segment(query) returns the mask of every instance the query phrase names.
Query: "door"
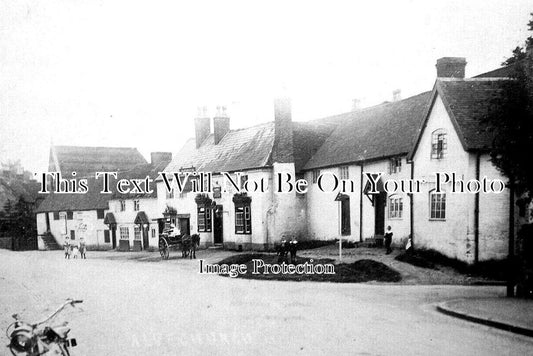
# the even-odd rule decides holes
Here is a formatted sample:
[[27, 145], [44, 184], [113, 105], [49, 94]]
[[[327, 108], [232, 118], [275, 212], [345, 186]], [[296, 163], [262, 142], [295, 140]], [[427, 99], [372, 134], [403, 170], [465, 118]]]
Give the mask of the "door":
[[178, 222], [181, 234], [185, 234], [190, 235], [190, 222], [189, 218], [178, 218]]
[[384, 234], [385, 212], [386, 192], [380, 192], [379, 194], [375, 194], [374, 197], [375, 220], [375, 235], [383, 236]]
[[149, 227], [147, 226], [145, 227], [140, 227], [142, 228], [143, 242], [143, 248], [146, 249], [149, 247]]
[[341, 235], [350, 235], [351, 233], [350, 218], [350, 201], [348, 197], [347, 199], [345, 199], [341, 200]]
[[213, 236], [215, 244], [219, 244], [223, 243], [223, 206], [221, 205], [217, 205], [215, 210], [213, 214], [214, 216], [214, 221], [213, 230], [214, 236]]
[[111, 231], [112, 239], [112, 243], [113, 249], [116, 249], [117, 245], [116, 238], [116, 228], [113, 228]]

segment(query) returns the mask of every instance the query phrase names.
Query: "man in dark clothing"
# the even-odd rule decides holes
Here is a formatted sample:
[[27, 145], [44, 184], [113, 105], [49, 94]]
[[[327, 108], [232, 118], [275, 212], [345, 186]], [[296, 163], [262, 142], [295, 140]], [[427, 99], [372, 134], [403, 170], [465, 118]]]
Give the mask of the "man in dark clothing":
[[392, 239], [393, 234], [391, 226], [389, 226], [388, 225], [387, 230], [384, 236], [384, 240], [386, 249], [386, 254], [390, 254], [392, 251], [391, 247]]

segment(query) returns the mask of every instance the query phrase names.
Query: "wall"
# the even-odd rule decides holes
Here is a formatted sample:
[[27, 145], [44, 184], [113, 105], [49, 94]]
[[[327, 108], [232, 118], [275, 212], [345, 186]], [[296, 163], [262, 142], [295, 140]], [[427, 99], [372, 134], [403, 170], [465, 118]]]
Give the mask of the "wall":
[[348, 180], [353, 182], [353, 190], [351, 184], [347, 184], [348, 189], [344, 194], [348, 195], [350, 199], [350, 235], [341, 235], [341, 227], [340, 202], [335, 200], [342, 187], [340, 181], [338, 188], [333, 191], [334, 183], [332, 175], [335, 175], [340, 180], [340, 167], [335, 167], [321, 169], [320, 174], [324, 175], [323, 182], [323, 191], [319, 189], [318, 183], [313, 183], [313, 172], [309, 171], [305, 173], [305, 178], [309, 184], [306, 196], [307, 212], [307, 222], [309, 239], [322, 240], [327, 240], [341, 238], [351, 240], [359, 241], [360, 179], [361, 170], [360, 166], [352, 165], [348, 165]]
[[[104, 240], [104, 235], [103, 231], [109, 228], [103, 223], [104, 219], [97, 219], [97, 210], [89, 210], [87, 211], [73, 211], [73, 220], [66, 220], [66, 233], [70, 240], [70, 230], [75, 230], [75, 242], [76, 244], [83, 235], [88, 249], [95, 248], [111, 249], [111, 242], [107, 243]], [[55, 220], [52, 212], [46, 213], [38, 213], [36, 218], [38, 235], [46, 234], [46, 225], [45, 214], [49, 214], [50, 226], [50, 231], [58, 244], [62, 246], [64, 242], [65, 223], [64, 219]]]
[[[114, 199], [109, 201], [109, 205], [110, 211], [114, 214], [117, 224], [117, 245], [121, 239], [120, 238], [120, 227], [127, 227], [129, 230], [129, 245], [132, 249], [134, 245], [134, 222], [137, 215], [140, 211], [144, 211], [150, 221], [148, 233], [149, 233], [148, 246], [141, 245], [145, 250], [147, 247], [158, 248], [159, 235], [158, 230], [158, 224], [157, 219], [162, 218], [163, 216], [158, 203], [157, 198], [139, 198], [139, 211], [134, 211], [134, 199], [125, 199], [125, 211], [120, 211], [120, 199]], [[136, 243], [141, 244], [142, 238], [141, 234], [141, 240]], [[155, 234], [151, 231], [155, 229]]]
[[[209, 192], [208, 196], [218, 205], [223, 205], [223, 247], [230, 249], [237, 249], [240, 245], [244, 249], [262, 249], [273, 243], [268, 232], [267, 218], [271, 207], [271, 195], [270, 191], [264, 193], [258, 192], [249, 192], [248, 194], [251, 198], [251, 202], [252, 234], [235, 234], [235, 208], [232, 198], [237, 191], [226, 178], [221, 175], [213, 175], [213, 186], [219, 186], [223, 189], [221, 198], [213, 198], [213, 194]], [[190, 192], [181, 195], [177, 192], [173, 198], [166, 198], [166, 186], [162, 181], [158, 181], [157, 184], [158, 207], [164, 211], [167, 206], [176, 209], [178, 214], [190, 214], [190, 221], [191, 233], [197, 233], [197, 205], [194, 199], [198, 193]], [[248, 176], [248, 181], [256, 181], [258, 184], [263, 181], [266, 187], [272, 188], [272, 170], [268, 169], [259, 169], [241, 173]], [[214, 244], [213, 233], [213, 228], [211, 232], [200, 232], [200, 243], [202, 247], [210, 246]]]
[[[479, 220], [479, 260], [502, 259], [506, 258], [508, 254], [509, 210], [509, 190], [505, 189], [501, 194], [480, 194], [479, 209], [480, 207]], [[480, 178], [485, 176], [490, 179], [501, 179], [506, 184], [507, 180], [490, 161], [489, 155], [481, 155], [480, 160]]]
[[[396, 193], [387, 194], [386, 200], [384, 228], [391, 226], [393, 233], [393, 245], [404, 247], [410, 235], [410, 198], [407, 193], [401, 191], [400, 185]], [[401, 168], [399, 172], [391, 173], [389, 167], [390, 163], [390, 159], [385, 159], [363, 164], [363, 173], [383, 173], [380, 180], [383, 184], [388, 180], [393, 180], [399, 183], [403, 180], [408, 181], [411, 175], [411, 165], [407, 163], [405, 155], [401, 159]], [[375, 209], [370, 200], [363, 193], [363, 239], [375, 237]], [[402, 198], [403, 206], [402, 218], [390, 218], [390, 208], [389, 199], [394, 196]], [[365, 174], [363, 177], [363, 187], [365, 187], [368, 181]]]
[[[415, 177], [425, 179], [429, 182], [422, 186], [422, 191], [414, 196], [414, 247], [421, 248], [434, 249], [449, 257], [470, 263], [475, 262], [475, 194], [467, 193], [451, 193], [451, 183], [444, 186], [446, 193], [446, 219], [439, 221], [429, 219], [429, 191], [435, 187], [435, 172], [455, 172], [458, 180], [468, 181], [475, 178], [477, 155], [464, 150], [440, 97], [437, 97], [418, 147], [417, 151], [414, 156], [414, 165]], [[479, 260], [497, 259], [506, 257], [506, 248], [505, 236], [507, 229], [508, 209], [507, 211], [508, 192], [498, 195], [480, 193], [479, 210]], [[438, 128], [445, 128], [448, 134], [447, 138], [448, 142], [447, 153], [443, 159], [431, 159], [431, 133]], [[486, 175], [491, 179], [502, 177], [488, 160], [488, 155], [482, 155], [480, 163], [480, 178]]]

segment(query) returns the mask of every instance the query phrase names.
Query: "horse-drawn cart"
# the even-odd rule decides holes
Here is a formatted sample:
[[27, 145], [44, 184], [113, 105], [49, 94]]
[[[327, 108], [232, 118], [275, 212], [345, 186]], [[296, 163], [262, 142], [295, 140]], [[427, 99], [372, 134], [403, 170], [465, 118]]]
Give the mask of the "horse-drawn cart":
[[165, 227], [165, 228], [159, 236], [159, 248], [160, 254], [163, 259], [169, 259], [170, 251], [171, 248], [176, 250], [181, 249], [182, 253], [182, 257], [190, 256], [191, 259], [196, 258], [195, 254], [196, 250], [199, 245], [200, 239], [199, 235], [195, 234], [191, 236], [187, 234], [182, 234], [176, 233], [174, 226]]

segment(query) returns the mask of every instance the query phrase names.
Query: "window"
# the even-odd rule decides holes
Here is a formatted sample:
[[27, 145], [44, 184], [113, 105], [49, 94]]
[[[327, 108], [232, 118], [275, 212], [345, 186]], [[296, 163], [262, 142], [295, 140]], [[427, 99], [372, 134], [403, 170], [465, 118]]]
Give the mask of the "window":
[[129, 240], [129, 231], [128, 227], [120, 227], [120, 239], [123, 240]]
[[104, 230], [104, 242], [106, 243], [110, 243], [110, 231], [108, 230]]
[[211, 208], [206, 205], [198, 205], [197, 211], [198, 215], [198, 232], [210, 232], [211, 230]]
[[320, 170], [316, 169], [312, 171], [312, 180], [313, 184], [316, 184], [320, 175]]
[[157, 229], [153, 228], [151, 230], [151, 237], [154, 238], [156, 237], [156, 230]]
[[139, 211], [140, 209], [140, 202], [139, 200], [135, 200], [133, 201], [134, 205], [134, 211]]
[[445, 155], [447, 151], [447, 135], [445, 129], [436, 129], [432, 134], [432, 140], [431, 159], [442, 159]]
[[97, 209], [97, 219], [104, 219], [104, 209]]
[[53, 219], [55, 220], [59, 220], [59, 213], [58, 211], [54, 211], [53, 214]]
[[169, 199], [173, 199], [174, 197], [174, 188], [172, 188], [170, 192], [168, 190], [166, 193], [166, 198]]
[[73, 212], [71, 211], [67, 211], [67, 220], [73, 220]]
[[340, 180], [341, 179], [349, 179], [349, 167], [347, 166], [341, 166], [339, 169]]
[[235, 208], [235, 234], [251, 234], [251, 211], [250, 206], [248, 203], [247, 205], [237, 206]]
[[126, 210], [126, 202], [124, 200], [120, 200], [120, 211], [123, 212]]
[[75, 240], [75, 230], [70, 230], [70, 236], [71, 240]]
[[134, 228], [134, 239], [136, 240], [140, 240], [141, 238], [141, 231], [138, 225], [135, 225]]
[[392, 219], [401, 219], [403, 215], [403, 198], [400, 197], [396, 195], [395, 196], [391, 196], [389, 199], [389, 218]]
[[390, 174], [397, 173], [401, 172], [401, 157], [393, 157], [395, 158], [391, 158], [389, 162], [389, 172]]
[[434, 192], [430, 192], [430, 219], [445, 220], [446, 200], [446, 193], [438, 193]]
[[241, 175], [241, 180], [240, 184], [241, 182], [240, 188], [241, 190], [245, 188], [244, 187], [246, 183], [248, 180], [248, 175]]

